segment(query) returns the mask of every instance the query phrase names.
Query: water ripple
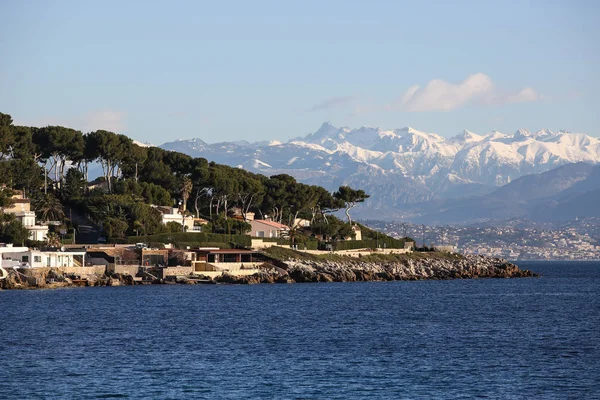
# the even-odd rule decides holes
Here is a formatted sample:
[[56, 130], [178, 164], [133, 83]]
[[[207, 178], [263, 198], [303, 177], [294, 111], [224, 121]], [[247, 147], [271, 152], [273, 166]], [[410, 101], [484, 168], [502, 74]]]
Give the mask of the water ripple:
[[246, 398], [333, 399], [444, 398], [600, 398], [600, 331], [600, 264], [554, 264], [525, 266], [545, 274], [541, 279], [231, 286], [224, 285], [111, 287], [48, 291], [0, 292], [0, 398], [165, 398], [223, 399]]

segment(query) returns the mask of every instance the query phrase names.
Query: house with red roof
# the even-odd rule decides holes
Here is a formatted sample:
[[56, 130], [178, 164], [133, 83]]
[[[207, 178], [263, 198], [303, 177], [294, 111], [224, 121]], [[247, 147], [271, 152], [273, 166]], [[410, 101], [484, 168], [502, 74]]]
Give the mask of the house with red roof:
[[253, 220], [249, 222], [251, 226], [251, 232], [250, 234], [252, 237], [277, 238], [287, 235], [289, 231], [289, 227], [283, 224], [268, 220]]

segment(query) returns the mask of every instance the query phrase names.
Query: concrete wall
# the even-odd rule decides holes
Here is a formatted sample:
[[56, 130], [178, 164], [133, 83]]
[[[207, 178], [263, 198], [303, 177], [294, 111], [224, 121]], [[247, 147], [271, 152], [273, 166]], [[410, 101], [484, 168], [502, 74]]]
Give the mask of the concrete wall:
[[[241, 276], [252, 275], [256, 273], [260, 272], [260, 269], [237, 269], [239, 270], [221, 271], [196, 271], [195, 274], [207, 276], [213, 278], [221, 275], [225, 273], [236, 276]], [[179, 267], [168, 267], [160, 269], [161, 273], [159, 277], [163, 279], [169, 276], [184, 276], [192, 274], [192, 267], [177, 266]]]
[[115, 265], [113, 263], [111, 269], [110, 267], [110, 272], [135, 276], [138, 274], [140, 267], [137, 265]]
[[251, 240], [251, 247], [255, 249], [266, 248], [274, 246], [277, 246], [277, 242], [266, 242], [261, 239], [257, 239], [253, 238]]
[[233, 262], [216, 262], [206, 263], [202, 261], [192, 263], [193, 267], [196, 272], [205, 271], [237, 271], [242, 270], [242, 266], [246, 269], [254, 269], [264, 262], [245, 262], [241, 263]]
[[455, 253], [457, 252], [457, 247], [453, 245], [434, 245], [435, 250], [442, 252]]
[[[108, 263], [106, 267], [106, 270], [111, 273], [128, 273], [127, 271], [135, 270], [137, 274], [137, 272], [140, 266], [137, 264], [122, 264]], [[125, 271], [123, 272], [118, 272], [120, 271]]]
[[299, 251], [311, 254], [319, 255], [330, 254], [343, 255], [347, 255], [353, 257], [365, 256], [369, 255], [378, 254], [406, 254], [412, 251], [408, 249], [378, 249], [373, 251], [366, 249], [357, 249], [355, 250], [341, 250], [332, 252], [328, 251], [318, 250], [299, 250]]
[[74, 267], [57, 267], [56, 269], [64, 274], [87, 275], [102, 275], [106, 272], [106, 267], [102, 265], [94, 265], [96, 266]]
[[183, 276], [188, 275], [192, 273], [192, 267], [190, 266], [180, 266], [176, 267], [168, 267], [162, 268], [160, 269], [161, 275], [159, 278], [163, 279], [167, 277], [168, 276]]
[[211, 278], [216, 278], [214, 277], [220, 276], [224, 273], [228, 273], [229, 275], [238, 276], [243, 276], [252, 275], [260, 272], [260, 270], [258, 269], [244, 269], [246, 270], [224, 271], [198, 271], [197, 274], [207, 276]]

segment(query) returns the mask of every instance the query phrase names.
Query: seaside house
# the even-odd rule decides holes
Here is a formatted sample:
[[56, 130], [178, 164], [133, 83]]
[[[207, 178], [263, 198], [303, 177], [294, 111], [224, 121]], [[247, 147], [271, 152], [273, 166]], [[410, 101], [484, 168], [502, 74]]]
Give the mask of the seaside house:
[[193, 255], [191, 261], [194, 272], [218, 271], [227, 272], [252, 269], [256, 269], [261, 264], [268, 261], [267, 257], [256, 251], [241, 249], [198, 248], [189, 250]]
[[288, 236], [287, 235], [289, 231], [289, 227], [285, 225], [273, 221], [267, 220], [250, 220], [251, 230], [251, 236], [255, 237], [266, 238], [276, 238]]
[[28, 251], [28, 247], [15, 247], [11, 244], [0, 243], [0, 266], [7, 268], [10, 267], [21, 267], [21, 260], [13, 259], [12, 254], [14, 254]]
[[183, 225], [186, 232], [202, 232], [202, 226], [209, 222], [204, 219], [200, 218], [196, 218], [191, 215], [184, 215], [179, 208], [175, 207], [165, 206], [159, 206], [153, 205], [154, 208], [161, 213], [162, 217], [162, 223], [166, 225], [167, 223], [171, 222], [175, 222]]
[[30, 199], [24, 198], [23, 193], [12, 195], [13, 201], [13, 206], [4, 209], [4, 213], [9, 213], [14, 215], [16, 219], [20, 221], [24, 227], [28, 229], [30, 239], [36, 241], [43, 241], [46, 239], [49, 229], [48, 225], [36, 223], [36, 219], [35, 212], [31, 210], [31, 204]]
[[6, 246], [0, 248], [0, 254], [3, 261], [3, 265], [7, 266], [28, 267], [36, 268], [41, 267], [80, 267], [85, 265], [85, 259], [86, 251], [79, 249], [59, 249], [51, 248], [38, 250], [25, 247], [18, 247]]

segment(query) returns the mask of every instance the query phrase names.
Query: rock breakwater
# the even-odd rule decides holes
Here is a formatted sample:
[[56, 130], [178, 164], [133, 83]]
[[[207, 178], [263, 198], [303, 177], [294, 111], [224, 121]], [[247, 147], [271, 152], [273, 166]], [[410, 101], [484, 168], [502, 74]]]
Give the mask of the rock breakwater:
[[[358, 258], [349, 258], [335, 261], [325, 259], [319, 260], [291, 259], [286, 262], [287, 268], [276, 267], [268, 264], [263, 265], [260, 272], [252, 275], [236, 276], [234, 271], [212, 278], [201, 275], [192, 275], [169, 280], [156, 280], [151, 283], [181, 283], [185, 284], [208, 283], [246, 284], [267, 283], [340, 282], [409, 280], [438, 280], [488, 278], [510, 278], [533, 277], [539, 276], [528, 270], [522, 270], [516, 265], [502, 259], [471, 255], [453, 257], [440, 257], [426, 256], [387, 261], [364, 261]], [[129, 274], [96, 274], [83, 276], [68, 276], [53, 268], [31, 268], [33, 269], [10, 270], [7, 278], [0, 281], [0, 289], [54, 288], [76, 286], [111, 286], [140, 284]]]
[[516, 265], [501, 259], [470, 255], [466, 255], [459, 258], [435, 258], [407, 259], [399, 261], [365, 262], [350, 260], [342, 262], [330, 261], [288, 261], [288, 275], [296, 282], [333, 282], [372, 281], [413, 280], [439, 280], [485, 278], [500, 278], [533, 277], [538, 275], [528, 270], [522, 270]]
[[218, 283], [246, 284], [267, 283], [342, 282], [373, 281], [414, 280], [439, 280], [489, 278], [510, 278], [537, 277], [538, 275], [528, 270], [522, 270], [516, 265], [502, 259], [471, 255], [466, 255], [461, 257], [451, 258], [431, 258], [425, 257], [418, 259], [407, 259], [396, 261], [367, 262], [354, 258], [341, 261], [319, 260], [289, 260], [285, 262], [288, 266], [285, 270], [265, 268], [263, 272], [248, 276], [237, 276], [230, 274], [225, 274], [213, 279]]

